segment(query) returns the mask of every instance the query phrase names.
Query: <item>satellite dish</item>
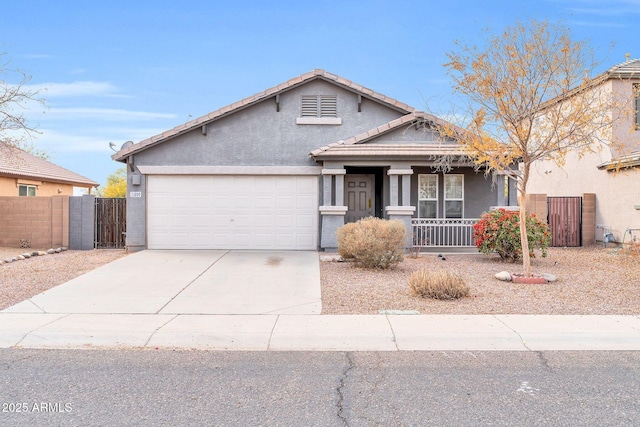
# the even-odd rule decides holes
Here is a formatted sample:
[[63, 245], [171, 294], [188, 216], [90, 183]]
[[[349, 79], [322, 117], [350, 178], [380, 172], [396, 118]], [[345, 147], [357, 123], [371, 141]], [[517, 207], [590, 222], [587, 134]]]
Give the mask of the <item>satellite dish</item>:
[[133, 141], [127, 141], [121, 146], [121, 150], [129, 147], [135, 144], [134, 143]]

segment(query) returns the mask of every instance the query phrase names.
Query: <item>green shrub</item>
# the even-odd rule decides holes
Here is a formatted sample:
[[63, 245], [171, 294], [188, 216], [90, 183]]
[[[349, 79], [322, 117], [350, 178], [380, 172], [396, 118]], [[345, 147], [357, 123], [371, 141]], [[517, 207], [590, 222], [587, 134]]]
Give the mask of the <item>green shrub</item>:
[[432, 270], [425, 268], [414, 272], [409, 279], [408, 283], [411, 290], [414, 294], [426, 298], [430, 298], [444, 300], [458, 299], [469, 295], [469, 287], [462, 276], [454, 272], [447, 270]]
[[[479, 222], [474, 225], [474, 234], [475, 244], [481, 253], [489, 254], [494, 252], [499, 254], [502, 259], [514, 262], [521, 258], [522, 252], [519, 218], [518, 212], [497, 209], [483, 214]], [[528, 242], [531, 256], [535, 248], [541, 250], [543, 258], [547, 256], [547, 250], [551, 241], [551, 235], [547, 224], [537, 219], [533, 213], [526, 218]]]
[[341, 227], [337, 231], [338, 252], [345, 259], [353, 259], [356, 266], [385, 269], [393, 267], [403, 260], [406, 235], [406, 231], [404, 223], [398, 220], [385, 220], [372, 217], [368, 217], [354, 223], [349, 223]]

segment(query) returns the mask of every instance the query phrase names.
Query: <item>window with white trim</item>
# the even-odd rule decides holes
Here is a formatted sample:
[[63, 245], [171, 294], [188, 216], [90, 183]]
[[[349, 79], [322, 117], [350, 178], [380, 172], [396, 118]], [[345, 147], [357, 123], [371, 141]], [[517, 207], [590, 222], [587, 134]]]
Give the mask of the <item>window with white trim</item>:
[[464, 175], [460, 174], [448, 174], [444, 176], [444, 213], [445, 218], [464, 218]]
[[432, 174], [419, 174], [418, 179], [418, 218], [437, 218], [438, 206], [438, 175]]
[[29, 196], [33, 197], [36, 196], [36, 188], [38, 187], [31, 185], [26, 185], [20, 184], [18, 187], [18, 196]]

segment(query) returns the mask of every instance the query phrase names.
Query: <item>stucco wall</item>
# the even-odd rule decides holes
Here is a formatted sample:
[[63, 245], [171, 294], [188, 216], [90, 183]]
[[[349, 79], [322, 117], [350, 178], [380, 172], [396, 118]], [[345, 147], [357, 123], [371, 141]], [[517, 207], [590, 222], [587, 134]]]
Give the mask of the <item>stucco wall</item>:
[[[603, 84], [600, 89], [607, 93], [613, 93], [614, 119], [613, 128], [604, 130], [601, 135], [606, 141], [613, 140], [613, 148], [601, 143], [596, 148], [596, 152], [587, 154], [580, 158], [576, 152], [569, 152], [566, 157], [564, 166], [560, 167], [548, 160], [536, 161], [531, 170], [532, 174], [527, 189], [529, 193], [545, 193], [549, 196], [581, 196], [585, 193], [595, 193], [595, 224], [611, 227], [616, 240], [621, 241], [626, 229], [640, 229], [640, 168], [630, 169], [613, 172], [598, 169], [597, 166], [611, 160], [613, 156], [626, 155], [631, 151], [640, 149], [640, 131], [634, 128], [635, 107], [631, 84], [640, 82], [636, 80], [611, 80]], [[597, 240], [602, 240], [602, 228], [597, 228], [595, 235]]]
[[[597, 169], [597, 165], [610, 160], [610, 152], [606, 147], [600, 152], [588, 155], [581, 159], [574, 153], [568, 154], [566, 164], [562, 169], [548, 161], [537, 162], [532, 170], [532, 174], [528, 187], [528, 193], [545, 193], [549, 196], [580, 196], [584, 193], [595, 193], [596, 224], [610, 226], [617, 241], [621, 241], [626, 229], [640, 229], [640, 209], [635, 208], [640, 206], [640, 169], [630, 169], [613, 172]], [[596, 239], [601, 240], [602, 236], [601, 231], [596, 233]]]
[[30, 240], [30, 248], [40, 250], [69, 245], [69, 196], [54, 196], [52, 197], [0, 197], [0, 218], [2, 218], [2, 227], [0, 231], [0, 246], [21, 248], [21, 239]]
[[18, 196], [18, 185], [21, 184], [37, 186], [36, 197], [45, 197], [61, 195], [73, 196], [73, 185], [69, 184], [54, 183], [48, 182], [10, 177], [0, 176], [0, 196]]
[[[315, 80], [279, 95], [279, 111], [276, 110], [275, 96], [216, 121], [207, 126], [205, 136], [200, 128], [146, 150], [134, 156], [135, 171], [128, 170], [127, 233], [127, 245], [130, 251], [146, 248], [146, 178], [142, 176], [140, 185], [132, 185], [133, 176], [139, 174], [138, 166], [294, 166], [316, 166], [309, 156], [311, 151], [330, 143], [349, 138], [400, 117], [401, 113], [364, 98], [358, 113], [358, 95], [322, 80]], [[302, 95], [338, 95], [338, 116], [343, 122], [339, 125], [297, 125], [296, 120], [300, 115], [300, 100]], [[131, 197], [131, 192], [140, 193], [141, 197]]]
[[[186, 134], [165, 142], [135, 155], [135, 164], [140, 165], [256, 165], [264, 166], [279, 165], [297, 166], [314, 165], [313, 161], [309, 158], [309, 152], [329, 143], [345, 139], [376, 127], [401, 116], [401, 114], [364, 98], [360, 112], [358, 112], [357, 95], [323, 81], [316, 81], [280, 94], [280, 112], [276, 111], [275, 97], [220, 119], [208, 126], [206, 135], [198, 128]], [[300, 125], [295, 123], [300, 114], [300, 97], [304, 94], [325, 94], [338, 96], [338, 115], [342, 120], [342, 125]]]

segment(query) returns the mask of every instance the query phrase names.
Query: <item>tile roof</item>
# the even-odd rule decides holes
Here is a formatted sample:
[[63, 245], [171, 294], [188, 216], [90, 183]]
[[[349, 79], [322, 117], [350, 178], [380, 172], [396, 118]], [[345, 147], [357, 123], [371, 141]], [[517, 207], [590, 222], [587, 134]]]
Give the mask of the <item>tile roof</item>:
[[640, 59], [631, 59], [616, 65], [612, 67], [603, 74], [610, 78], [640, 78]]
[[0, 175], [5, 176], [11, 176], [36, 179], [44, 181], [67, 183], [85, 187], [89, 186], [94, 187], [100, 186], [98, 183], [76, 173], [14, 147], [10, 147], [4, 144], [0, 144]]
[[325, 160], [333, 158], [358, 157], [379, 157], [400, 159], [433, 158], [445, 156], [467, 156], [463, 147], [457, 144], [385, 144], [367, 143], [369, 144], [351, 145], [336, 145], [325, 151], [314, 156]]
[[322, 79], [381, 103], [406, 114], [416, 111], [413, 107], [360, 85], [349, 80], [321, 69], [315, 69], [271, 88], [224, 107], [157, 135], [120, 150], [111, 157], [115, 160], [122, 161], [130, 155], [150, 147], [171, 138], [190, 131], [230, 114], [303, 84], [315, 79]]
[[603, 170], [616, 171], [620, 169], [624, 169], [640, 167], [640, 150], [636, 150], [627, 155], [605, 162], [597, 166], [598, 169]]
[[393, 144], [366, 143], [393, 130], [419, 122], [429, 122], [439, 125], [445, 125], [444, 121], [432, 115], [422, 112], [415, 112], [401, 117], [371, 130], [342, 141], [335, 142], [319, 148], [311, 152], [310, 156], [314, 158], [323, 158], [353, 156], [381, 156], [390, 157], [423, 156], [464, 155], [464, 147], [456, 143], [415, 143]]

